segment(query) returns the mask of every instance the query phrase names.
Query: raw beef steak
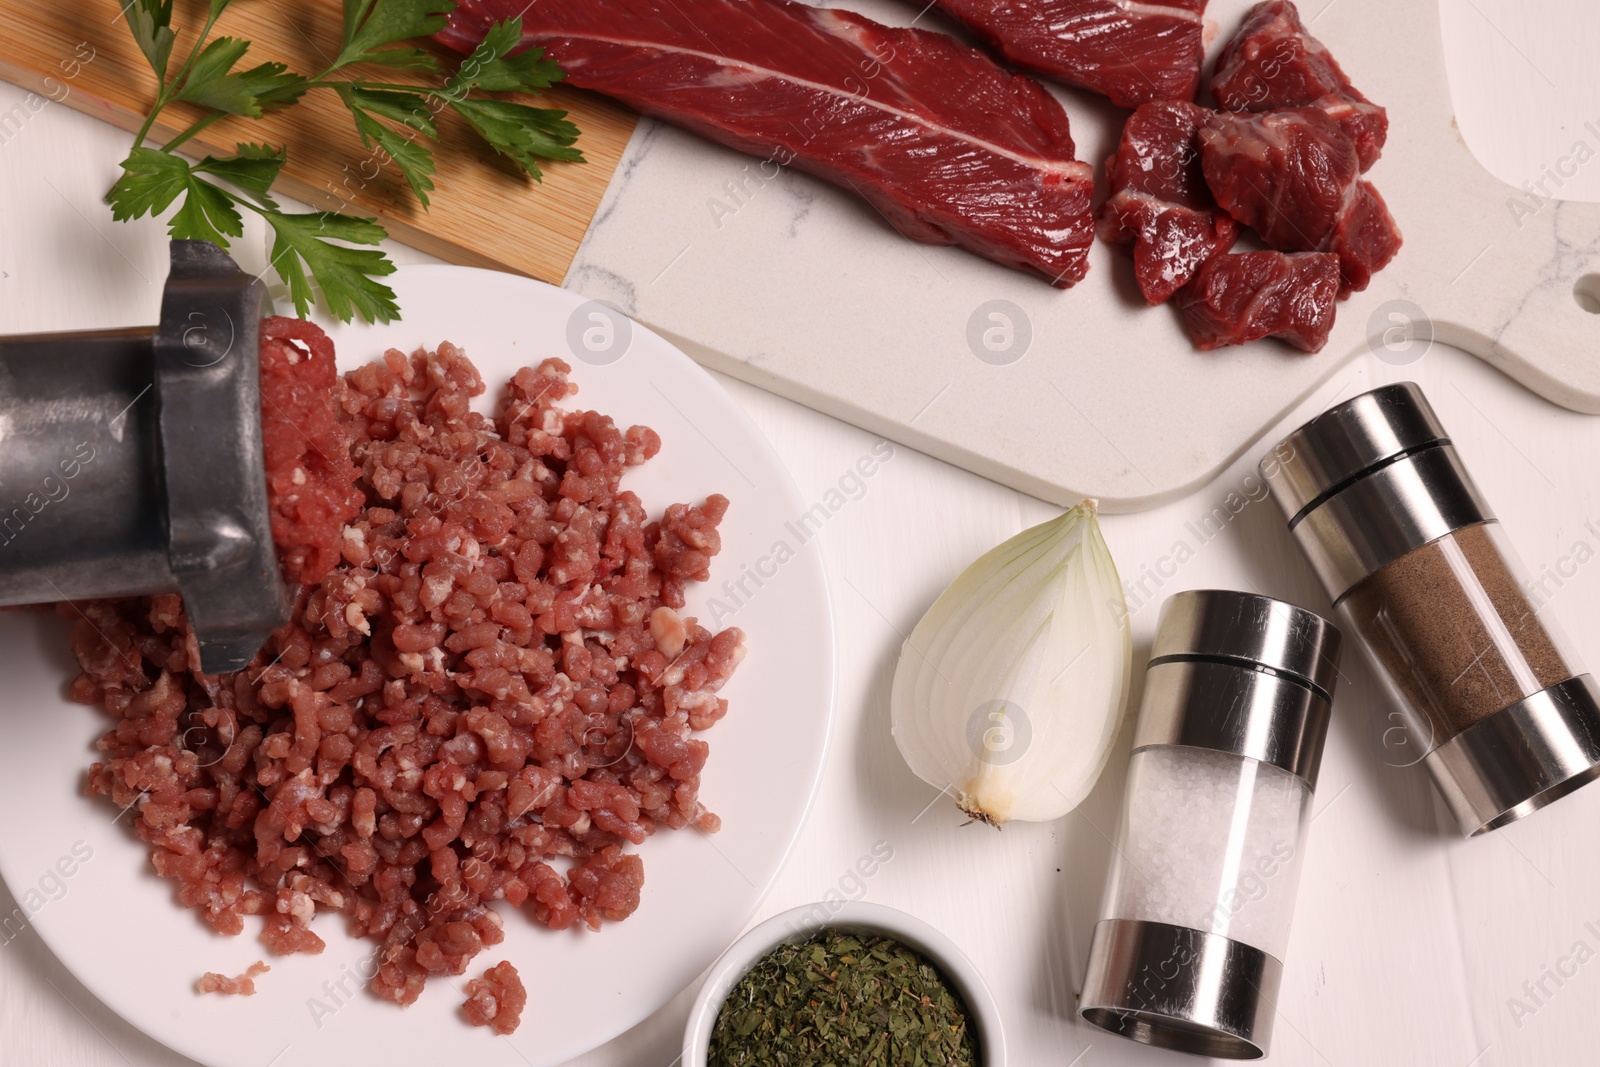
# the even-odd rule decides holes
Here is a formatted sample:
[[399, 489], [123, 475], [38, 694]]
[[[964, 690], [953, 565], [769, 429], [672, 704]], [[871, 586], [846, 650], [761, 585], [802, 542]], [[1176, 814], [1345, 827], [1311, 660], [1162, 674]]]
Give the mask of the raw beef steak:
[[602, 93], [733, 148], [822, 177], [869, 200], [901, 234], [920, 242], [959, 245], [999, 263], [1035, 272], [1063, 288], [1084, 277], [1092, 235], [1092, 167], [1076, 160], [1066, 112], [1042, 86], [943, 34], [885, 27], [853, 13], [778, 0], [526, 0], [464, 0], [438, 39], [456, 49], [469, 51], [493, 22], [522, 16], [525, 43], [546, 49], [574, 85]]
[[1204, 52], [1202, 16], [1206, 0], [937, 0], [937, 6], [1018, 66], [1067, 83], [1102, 93], [1120, 106], [1131, 108], [1146, 102], [1161, 100], [1193, 100], [1198, 88]]

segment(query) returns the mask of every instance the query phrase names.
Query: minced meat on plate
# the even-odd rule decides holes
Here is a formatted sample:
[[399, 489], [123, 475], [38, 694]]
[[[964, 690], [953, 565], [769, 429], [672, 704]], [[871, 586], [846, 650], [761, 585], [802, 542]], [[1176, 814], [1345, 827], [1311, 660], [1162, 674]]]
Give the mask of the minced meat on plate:
[[[246, 915], [265, 918], [262, 940], [274, 952], [320, 951], [324, 941], [309, 927], [318, 910], [335, 910], [382, 947], [373, 991], [400, 1004], [414, 1002], [430, 975], [460, 975], [483, 946], [498, 943], [513, 908], [553, 929], [625, 919], [638, 906], [645, 870], [633, 847], [660, 829], [718, 829], [697, 793], [709, 746], [695, 735], [727, 712], [718, 692], [744, 654], [738, 629], [714, 634], [682, 615], [685, 582], [706, 580], [727, 500], [715, 494], [696, 506], [674, 505], [653, 521], [621, 478], [660, 450], [655, 432], [560, 406], [576, 389], [559, 359], [516, 372], [493, 419], [469, 410], [486, 386], [463, 352], [448, 343], [407, 356], [398, 351], [329, 382], [338, 433], [319, 423], [297, 455], [332, 487], [326, 500], [302, 499], [274, 513], [290, 536], [285, 565], [302, 574], [332, 564], [313, 585], [298, 585], [292, 618], [238, 674], [206, 676], [176, 595], [63, 605], [82, 672], [70, 689], [75, 700], [102, 705], [116, 719], [89, 774], [89, 791], [136, 808], [135, 827], [159, 872], [179, 883], [178, 896], [221, 933], [241, 933]], [[334, 353], [319, 330], [268, 323], [270, 334], [297, 342], [297, 373], [326, 374]], [[341, 465], [349, 459], [360, 494], [331, 561], [317, 541], [340, 506]], [[325, 453], [344, 438], [348, 457]], [[276, 454], [297, 454], [280, 437]]]

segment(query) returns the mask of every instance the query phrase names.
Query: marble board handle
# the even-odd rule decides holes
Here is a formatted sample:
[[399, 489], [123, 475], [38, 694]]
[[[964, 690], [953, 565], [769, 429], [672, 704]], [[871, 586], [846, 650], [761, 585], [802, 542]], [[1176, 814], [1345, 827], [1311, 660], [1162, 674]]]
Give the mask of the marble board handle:
[[[1371, 175], [1402, 228], [1406, 244], [1394, 263], [1374, 279], [1365, 342], [1380, 358], [1403, 364], [1419, 357], [1432, 339], [1454, 345], [1479, 357], [1547, 399], [1575, 411], [1600, 414], [1600, 204], [1556, 201], [1554, 179], [1520, 190], [1489, 174], [1467, 148], [1456, 124], [1448, 86], [1436, 3], [1399, 5], [1363, 0], [1364, 15], [1387, 27], [1386, 41], [1427, 41], [1433, 47], [1409, 48], [1388, 54], [1382, 78], [1390, 105], [1391, 129], [1384, 156]], [[1545, 169], [1556, 174], [1584, 162], [1600, 148], [1600, 122], [1576, 133], [1573, 155], [1550, 161]]]

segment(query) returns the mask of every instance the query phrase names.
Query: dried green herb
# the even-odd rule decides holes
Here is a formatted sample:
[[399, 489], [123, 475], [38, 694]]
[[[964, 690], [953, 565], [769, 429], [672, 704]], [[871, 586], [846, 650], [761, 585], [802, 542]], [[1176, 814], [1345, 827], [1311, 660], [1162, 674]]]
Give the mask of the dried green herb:
[[785, 943], [761, 959], [730, 992], [719, 1013], [709, 1044], [708, 1067], [817, 1067], [848, 1064], [865, 1067], [975, 1067], [979, 1061], [967, 1012], [959, 996], [930, 961], [892, 938], [829, 929], [805, 941]]

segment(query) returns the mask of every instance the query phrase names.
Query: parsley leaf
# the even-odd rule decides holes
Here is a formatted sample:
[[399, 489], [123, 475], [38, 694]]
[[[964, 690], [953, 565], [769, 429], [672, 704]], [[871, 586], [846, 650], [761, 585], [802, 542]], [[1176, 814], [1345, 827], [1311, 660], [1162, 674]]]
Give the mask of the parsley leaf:
[[106, 194], [116, 221], [140, 218], [147, 214], [160, 214], [187, 188], [189, 165], [182, 159], [153, 148], [135, 147], [121, 164], [124, 173]]
[[187, 185], [187, 195], [183, 204], [169, 222], [169, 236], [175, 239], [195, 239], [212, 241], [222, 247], [228, 246], [227, 237], [240, 237], [243, 233], [242, 220], [229, 195], [224, 190], [190, 173]]
[[[579, 132], [562, 112], [472, 94], [539, 91], [561, 80], [562, 71], [537, 48], [512, 56], [522, 41], [520, 18], [494, 25], [478, 48], [444, 84], [392, 85], [356, 75], [342, 81], [329, 75], [355, 62], [443, 75], [431, 53], [404, 42], [443, 30], [454, 0], [342, 0], [343, 33], [338, 57], [323, 73], [308, 78], [275, 61], [239, 69], [252, 45], [239, 37], [210, 37], [215, 22], [234, 0], [206, 0], [207, 18], [175, 73], [168, 75], [177, 30], [171, 26], [175, 0], [125, 0], [123, 11], [132, 36], [158, 77], [156, 98], [106, 199], [118, 221], [173, 211], [167, 225], [172, 237], [210, 240], [225, 250], [243, 231], [242, 208], [261, 215], [273, 232], [273, 265], [288, 286], [297, 311], [306, 315], [319, 288], [329, 311], [343, 322], [358, 314], [370, 322], [399, 318], [393, 291], [379, 280], [396, 269], [378, 245], [388, 235], [376, 220], [330, 212], [286, 213], [270, 195], [287, 162], [284, 148], [238, 142], [232, 155], [207, 155], [192, 163], [174, 153], [213, 123], [230, 115], [259, 119], [267, 109], [291, 105], [313, 89], [334, 90], [351, 114], [359, 137], [376, 161], [396, 164], [425, 209], [435, 188], [437, 112], [452, 107], [486, 142], [537, 179], [540, 159], [583, 160], [575, 144]], [[158, 149], [144, 144], [160, 112], [177, 100], [207, 110]]]
[[346, 0], [344, 7], [344, 28], [342, 49], [332, 66], [338, 68], [357, 62], [371, 62], [437, 72], [438, 65], [429, 54], [415, 47], [386, 51], [384, 47], [415, 38], [431, 36], [446, 27], [448, 13], [456, 7], [454, 0]]
[[522, 22], [520, 17], [493, 25], [475, 50], [461, 65], [439, 94], [449, 99], [464, 99], [474, 88], [486, 91], [534, 91], [546, 88], [560, 81], [563, 75], [556, 62], [544, 59], [545, 51], [540, 48], [531, 48], [515, 56], [507, 56], [522, 40]]
[[306, 79], [289, 71], [283, 63], [269, 62], [238, 72], [231, 70], [250, 48], [250, 42], [230, 37], [219, 37], [210, 43], [199, 53], [174, 98], [233, 114], [260, 118], [265, 106], [281, 107], [294, 102], [310, 87]]
[[431, 53], [419, 48], [386, 48], [360, 56], [360, 62], [375, 64], [397, 69], [433, 74], [439, 74], [441, 69], [437, 60]]
[[364, 110], [352, 105], [350, 109], [364, 146], [370, 148], [376, 144], [401, 171], [425, 209], [429, 206], [428, 192], [435, 188], [431, 176], [436, 172], [432, 153], [423, 145], [381, 124]]
[[226, 248], [226, 236], [242, 236], [242, 220], [226, 192], [197, 176], [186, 160], [154, 149], [142, 147], [133, 150], [122, 164], [124, 174], [113, 186], [108, 195], [115, 219], [123, 220], [162, 213], [182, 195], [185, 200], [169, 222], [169, 233], [172, 237], [211, 240]]
[[347, 43], [372, 6], [373, 0], [343, 0], [343, 41]]
[[356, 84], [339, 87], [340, 94], [347, 106], [364, 110], [401, 123], [430, 138], [437, 138], [437, 131], [433, 119], [433, 111], [427, 98], [417, 93], [363, 88]]
[[535, 180], [543, 179], [537, 158], [572, 161], [583, 161], [582, 151], [572, 146], [578, 135], [578, 128], [566, 118], [567, 112], [496, 100], [476, 99], [450, 100], [450, 106], [459, 114], [497, 151], [511, 159]]
[[368, 321], [385, 322], [400, 318], [393, 290], [374, 279], [394, 272], [395, 266], [380, 250], [351, 248], [323, 238], [364, 245], [377, 245], [387, 234], [374, 220], [323, 212], [292, 214], [268, 211], [261, 213], [273, 230], [272, 265], [288, 285], [298, 314], [304, 317], [313, 305], [313, 292], [306, 268], [316, 280], [331, 313], [341, 321], [349, 321], [355, 311]]
[[533, 92], [561, 81], [562, 73], [556, 63], [544, 59], [544, 51], [534, 47], [514, 56], [509, 55], [522, 41], [522, 19], [516, 18], [492, 25], [474, 52], [462, 63], [454, 76], [434, 96], [460, 114], [493, 149], [511, 159], [534, 180], [543, 180], [538, 159], [583, 161], [582, 152], [574, 146], [579, 131], [567, 118], [567, 112], [500, 100], [469, 97], [474, 90]]
[[286, 161], [284, 149], [249, 143], [241, 143], [236, 146], [236, 155], [228, 157], [207, 156], [194, 166], [193, 170], [212, 174], [237, 186], [269, 209], [277, 205], [270, 196], [270, 189]]
[[168, 64], [176, 35], [170, 25], [174, 0], [130, 0], [122, 10], [134, 40], [156, 74], [159, 82], [164, 83]]

